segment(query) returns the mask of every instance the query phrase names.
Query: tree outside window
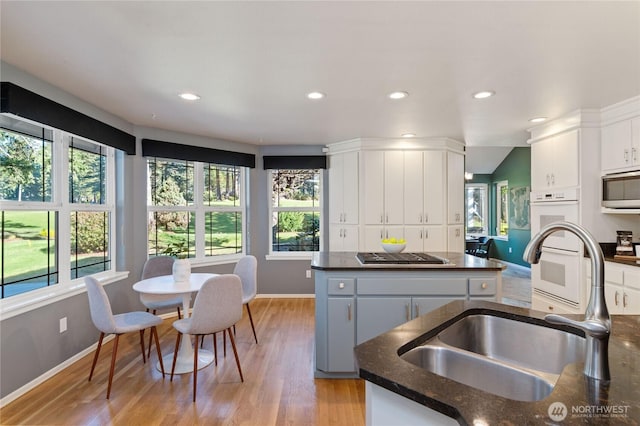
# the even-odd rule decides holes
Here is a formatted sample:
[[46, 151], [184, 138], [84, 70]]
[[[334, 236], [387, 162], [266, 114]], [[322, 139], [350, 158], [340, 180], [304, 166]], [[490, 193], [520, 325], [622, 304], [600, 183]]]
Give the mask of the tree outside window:
[[272, 228], [271, 241], [271, 252], [307, 252], [320, 250], [320, 213], [321, 175], [319, 169], [279, 169], [271, 171], [271, 224]]
[[489, 227], [487, 209], [488, 211], [488, 188], [487, 184], [465, 184], [466, 194], [466, 233], [476, 235], [488, 235], [488, 231]]

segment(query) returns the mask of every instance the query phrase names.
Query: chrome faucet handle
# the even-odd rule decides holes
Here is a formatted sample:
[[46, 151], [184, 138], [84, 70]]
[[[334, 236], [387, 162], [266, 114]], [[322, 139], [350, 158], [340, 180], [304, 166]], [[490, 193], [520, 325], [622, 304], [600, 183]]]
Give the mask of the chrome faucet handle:
[[580, 321], [572, 320], [563, 316], [555, 314], [549, 314], [545, 316], [545, 321], [555, 324], [568, 325], [578, 328], [584, 331], [587, 335], [595, 337], [604, 337], [610, 335], [610, 324], [599, 320], [588, 320]]

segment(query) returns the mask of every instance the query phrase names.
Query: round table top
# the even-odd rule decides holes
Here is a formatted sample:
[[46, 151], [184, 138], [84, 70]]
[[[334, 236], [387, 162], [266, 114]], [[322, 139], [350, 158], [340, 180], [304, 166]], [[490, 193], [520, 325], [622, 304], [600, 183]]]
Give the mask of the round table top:
[[189, 282], [176, 283], [174, 280], [172, 275], [166, 275], [154, 277], [139, 281], [132, 286], [134, 290], [141, 293], [156, 294], [179, 294], [195, 292], [199, 291], [202, 285], [210, 278], [217, 276], [219, 274], [207, 273], [191, 273]]

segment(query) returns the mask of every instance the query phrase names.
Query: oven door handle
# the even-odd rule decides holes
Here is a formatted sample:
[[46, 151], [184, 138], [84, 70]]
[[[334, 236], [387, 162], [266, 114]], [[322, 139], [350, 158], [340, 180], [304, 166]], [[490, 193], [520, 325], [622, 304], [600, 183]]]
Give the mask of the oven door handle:
[[577, 251], [573, 251], [543, 246], [541, 250], [543, 254], [546, 253], [565, 256], [570, 256], [575, 257], [579, 256]]

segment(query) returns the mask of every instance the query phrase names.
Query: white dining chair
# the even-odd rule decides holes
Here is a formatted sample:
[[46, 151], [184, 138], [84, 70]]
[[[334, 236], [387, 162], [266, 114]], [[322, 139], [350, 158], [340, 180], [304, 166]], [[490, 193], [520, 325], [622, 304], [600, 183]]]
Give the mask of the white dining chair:
[[246, 306], [256, 345], [258, 342], [256, 332], [249, 304], [251, 301], [255, 299], [257, 292], [257, 258], [251, 255], [247, 255], [239, 260], [234, 269], [233, 274], [240, 277], [242, 284], [242, 304]]
[[[157, 310], [172, 309], [177, 309], [178, 319], [182, 318], [181, 312], [182, 300], [182, 296], [166, 295], [160, 295], [140, 293], [140, 301], [146, 308], [147, 312], [151, 311], [155, 315]], [[158, 256], [150, 258], [145, 262], [141, 276], [141, 280], [164, 275], [171, 275], [175, 258], [168, 256]], [[151, 335], [149, 341], [148, 357], [150, 355], [151, 345]]]
[[110, 334], [116, 334], [111, 359], [111, 363], [108, 381], [107, 398], [109, 400], [120, 334], [139, 331], [143, 362], [146, 363], [144, 343], [144, 330], [150, 328], [151, 335], [154, 336], [158, 358], [163, 376], [164, 370], [156, 326], [162, 323], [162, 319], [150, 313], [141, 311], [118, 314], [114, 315], [107, 295], [102, 285], [94, 278], [86, 275], [85, 282], [89, 303], [90, 312], [93, 323], [100, 332], [98, 343], [90, 372], [89, 381], [91, 381], [101, 348], [104, 336]]
[[171, 372], [171, 382], [173, 379], [178, 351], [183, 333], [195, 336], [194, 349], [193, 392], [193, 402], [196, 401], [197, 384], [199, 339], [207, 335], [211, 335], [220, 331], [228, 331], [241, 381], [244, 381], [236, 346], [231, 327], [242, 318], [242, 285], [238, 276], [231, 274], [225, 274], [208, 279], [202, 286], [195, 299], [191, 317], [174, 321], [173, 326], [178, 332]]

